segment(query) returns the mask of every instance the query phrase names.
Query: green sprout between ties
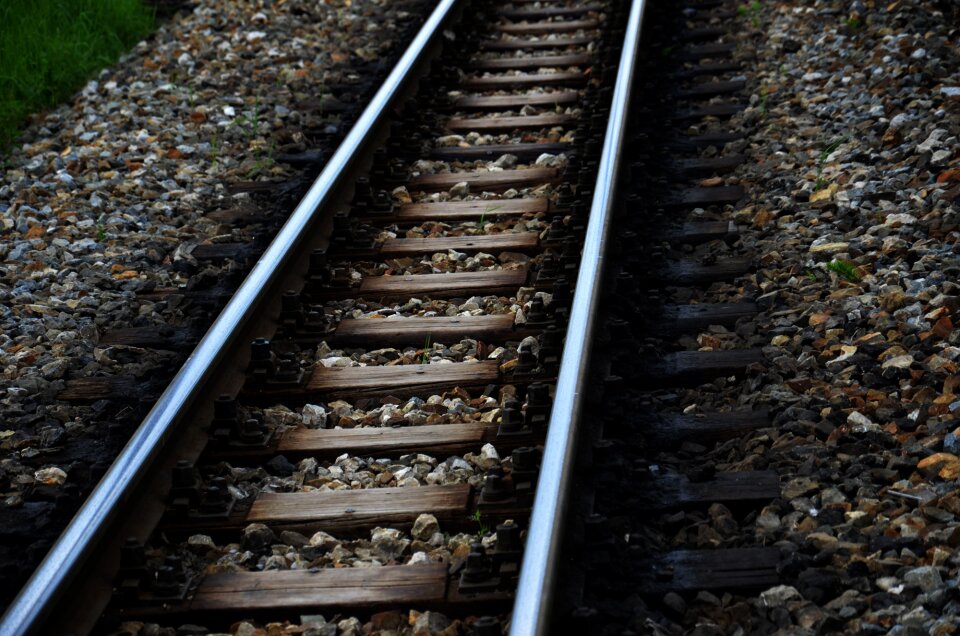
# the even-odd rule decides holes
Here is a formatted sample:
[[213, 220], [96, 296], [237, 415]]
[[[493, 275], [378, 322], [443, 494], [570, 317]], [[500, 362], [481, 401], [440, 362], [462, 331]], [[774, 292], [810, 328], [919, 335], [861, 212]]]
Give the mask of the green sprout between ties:
[[427, 335], [421, 356], [420, 364], [429, 364], [430, 358], [431, 339], [430, 335]]
[[478, 524], [477, 537], [482, 538], [487, 535], [490, 531], [489, 527], [482, 521], [482, 513], [478, 508], [469, 518]]
[[835, 273], [840, 277], [850, 282], [859, 282], [862, 277], [856, 265], [850, 261], [833, 259], [825, 267], [830, 271]]
[[483, 227], [486, 215], [489, 213], [492, 213], [502, 208], [504, 205], [496, 205], [498, 206], [489, 207], [484, 210], [481, 215], [479, 220], [479, 224], [481, 228]]

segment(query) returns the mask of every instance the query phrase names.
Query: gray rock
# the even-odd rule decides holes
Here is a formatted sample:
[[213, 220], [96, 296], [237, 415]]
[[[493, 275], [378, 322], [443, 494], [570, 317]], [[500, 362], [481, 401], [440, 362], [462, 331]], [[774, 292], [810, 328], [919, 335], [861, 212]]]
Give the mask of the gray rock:
[[397, 560], [410, 546], [410, 541], [403, 538], [400, 530], [389, 528], [375, 528], [371, 534], [371, 542], [376, 553], [383, 559], [389, 561]]
[[414, 523], [413, 527], [411, 531], [411, 536], [416, 539], [423, 541], [429, 541], [434, 534], [439, 531], [439, 525], [435, 516], [430, 514], [422, 514], [417, 517]]
[[903, 577], [904, 582], [909, 585], [920, 588], [924, 592], [930, 591], [942, 585], [943, 581], [938, 568], [933, 566], [921, 566], [908, 571]]
[[264, 524], [258, 523], [248, 525], [244, 528], [241, 540], [241, 545], [244, 549], [254, 551], [254, 552], [264, 550], [277, 541], [276, 537], [271, 529]]
[[677, 618], [683, 617], [687, 610], [687, 604], [681, 596], [673, 592], [669, 592], [663, 597], [663, 601], [664, 606], [670, 609]]
[[426, 611], [416, 617], [413, 626], [413, 632], [417, 634], [432, 635], [445, 629], [450, 625], [450, 620], [445, 616], [437, 612]]
[[451, 187], [449, 191], [449, 195], [454, 198], [462, 198], [468, 196], [470, 193], [470, 188], [468, 183], [464, 181], [465, 182], [460, 182]]
[[298, 532], [287, 530], [285, 530], [280, 533], [279, 539], [281, 543], [297, 548], [300, 548], [308, 543], [309, 539], [302, 534]]
[[764, 606], [770, 608], [785, 606], [788, 602], [802, 600], [802, 596], [797, 589], [791, 586], [781, 585], [768, 589], [760, 594], [760, 599]]

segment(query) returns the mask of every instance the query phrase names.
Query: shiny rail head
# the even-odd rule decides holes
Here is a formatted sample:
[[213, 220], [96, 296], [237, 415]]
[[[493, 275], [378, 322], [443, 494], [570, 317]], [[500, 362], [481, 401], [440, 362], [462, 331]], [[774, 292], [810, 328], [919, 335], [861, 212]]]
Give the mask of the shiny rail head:
[[645, 0], [633, 0], [631, 4], [598, 174], [575, 292], [541, 467], [509, 633], [513, 636], [546, 636], [551, 630], [551, 617], [569, 488], [585, 379], [592, 347], [593, 318], [599, 298], [599, 288], [610, 225], [638, 51]]
[[260, 290], [269, 287], [302, 239], [303, 230], [314, 222], [317, 212], [340, 185], [341, 175], [352, 165], [358, 152], [369, 144], [379, 123], [387, 117], [410, 76], [425, 60], [430, 47], [442, 34], [444, 28], [465, 0], [441, 0], [435, 8], [330, 160], [245, 280], [91, 494], [3, 616], [0, 628], [1, 635], [41, 634], [45, 623], [54, 612], [67, 586], [73, 583], [83, 567], [92, 559], [108, 524], [116, 518], [131, 485], [136, 485], [157, 458], [164, 443], [174, 432], [182, 408], [196, 399], [227, 347], [259, 307]]

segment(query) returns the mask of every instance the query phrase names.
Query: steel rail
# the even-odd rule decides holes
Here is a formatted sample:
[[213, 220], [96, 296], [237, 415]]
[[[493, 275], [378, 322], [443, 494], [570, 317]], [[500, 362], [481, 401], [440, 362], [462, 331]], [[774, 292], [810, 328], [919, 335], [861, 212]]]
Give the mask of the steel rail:
[[304, 241], [303, 230], [314, 222], [314, 216], [333, 195], [341, 180], [341, 175], [353, 164], [359, 151], [368, 146], [377, 125], [389, 112], [404, 87], [410, 72], [419, 66], [462, 0], [441, 0], [435, 8], [351, 130], [277, 235], [103, 477], [3, 616], [0, 628], [1, 635], [22, 635], [40, 633], [44, 621], [53, 614], [66, 586], [71, 583], [87, 561], [92, 558], [106, 526], [119, 515], [129, 489], [139, 483], [173, 433], [182, 409], [196, 398], [234, 337], [258, 309], [261, 291], [277, 280], [291, 253]]
[[592, 345], [592, 336], [609, 233], [636, 64], [645, 0], [633, 0], [625, 31], [624, 39], [590, 214], [548, 429], [510, 626], [510, 636], [546, 635], [551, 632], [551, 610], [556, 589], [556, 581], [579, 426]]

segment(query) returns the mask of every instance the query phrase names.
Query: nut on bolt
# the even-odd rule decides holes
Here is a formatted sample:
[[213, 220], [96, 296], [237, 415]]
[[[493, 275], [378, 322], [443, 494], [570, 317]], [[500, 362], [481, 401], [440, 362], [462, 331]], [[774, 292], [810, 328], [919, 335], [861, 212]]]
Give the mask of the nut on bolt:
[[472, 629], [473, 636], [502, 636], [502, 628], [499, 620], [491, 616], [485, 616], [477, 619], [473, 624]]
[[505, 501], [511, 497], [512, 493], [506, 482], [504, 480], [502, 472], [498, 467], [490, 469], [485, 476], [480, 498], [480, 503], [493, 503]]

